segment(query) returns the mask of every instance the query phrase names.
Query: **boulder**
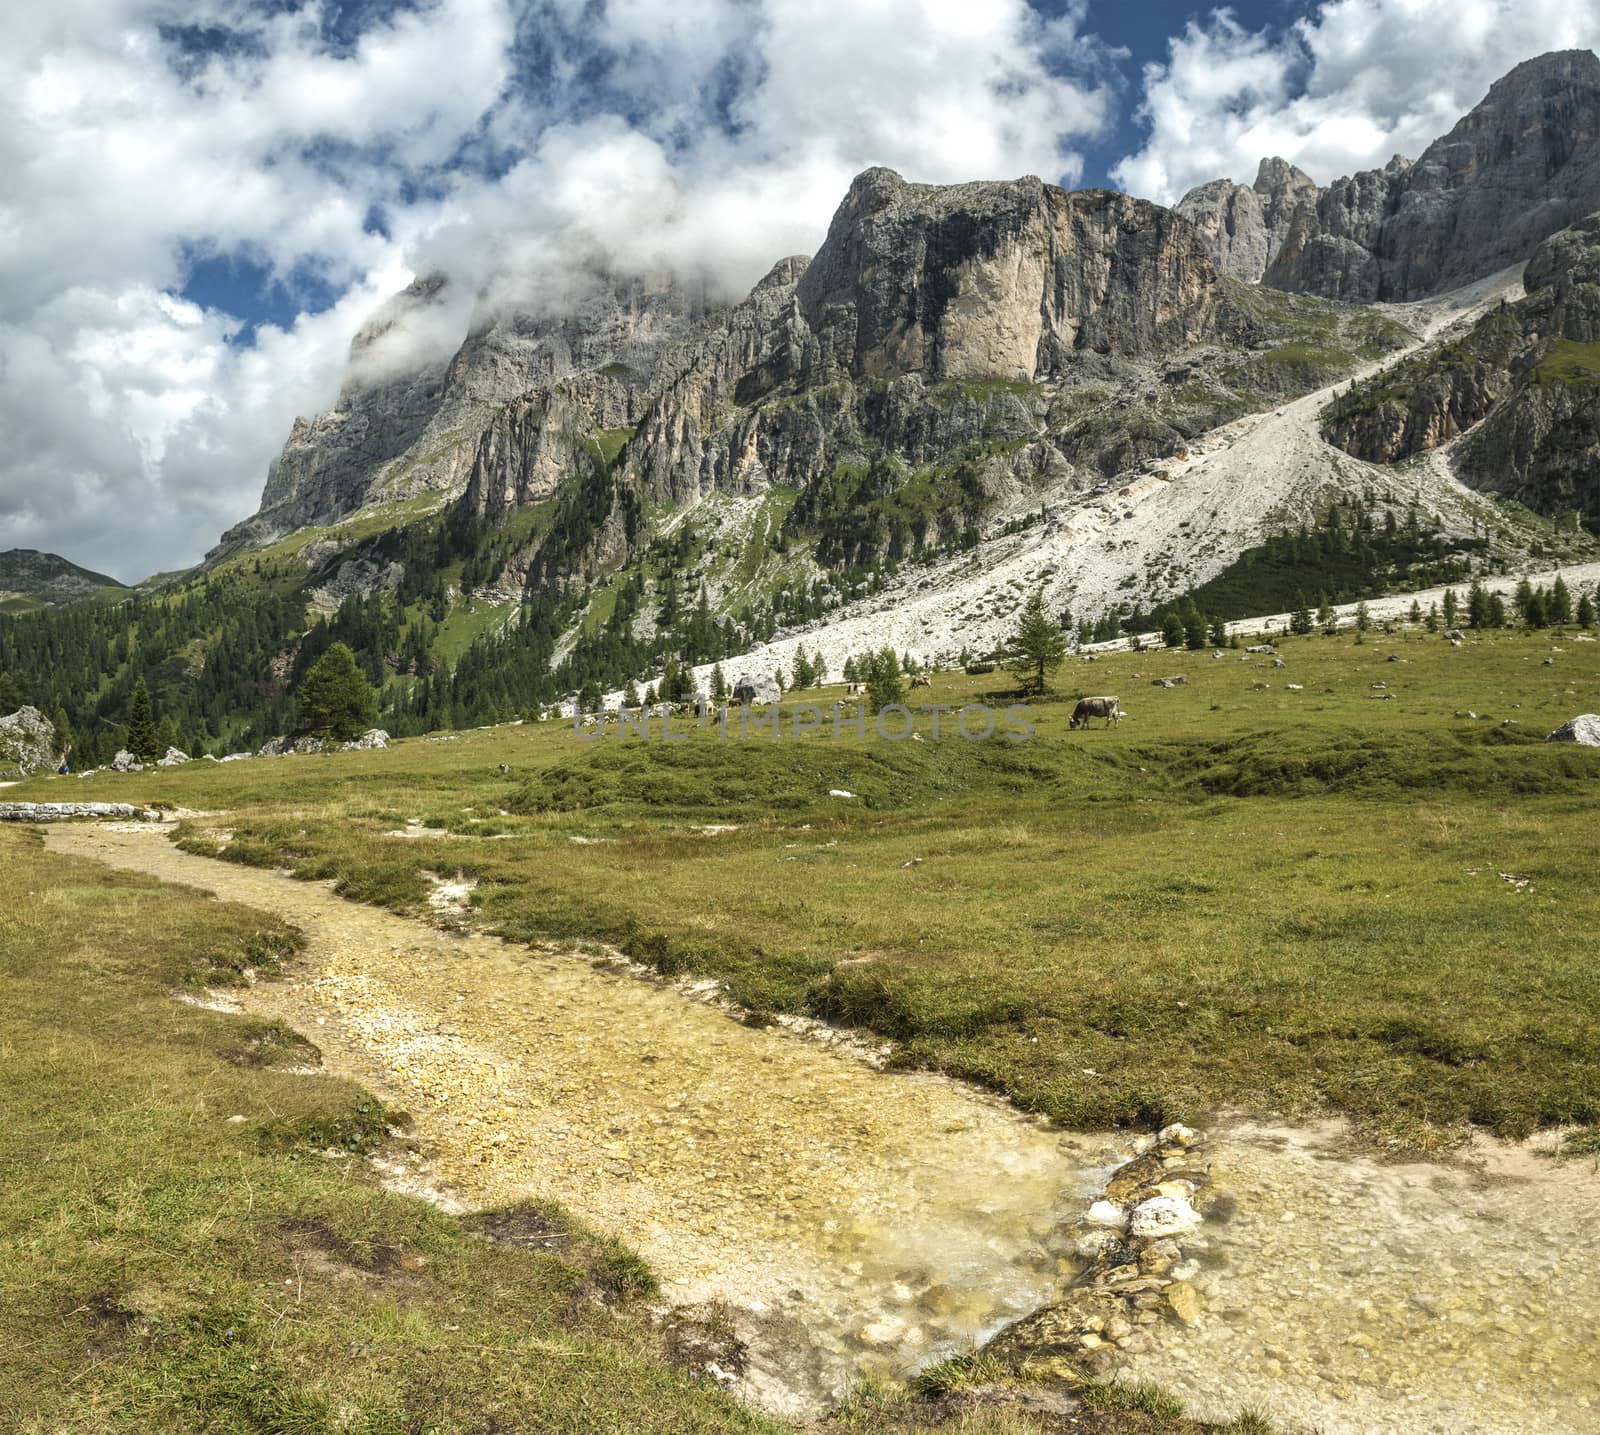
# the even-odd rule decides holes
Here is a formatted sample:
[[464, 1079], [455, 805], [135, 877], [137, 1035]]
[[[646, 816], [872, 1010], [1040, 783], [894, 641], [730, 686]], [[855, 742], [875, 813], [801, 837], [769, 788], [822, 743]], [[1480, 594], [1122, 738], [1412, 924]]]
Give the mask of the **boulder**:
[[370, 729], [359, 738], [343, 744], [340, 751], [386, 750], [390, 743], [390, 736], [386, 731], [379, 729]]
[[39, 710], [25, 705], [14, 713], [0, 718], [0, 774], [12, 773], [25, 777], [41, 771], [53, 771], [57, 765], [54, 726]]
[[1576, 717], [1549, 734], [1546, 739], [1547, 742], [1565, 742], [1588, 746], [1600, 746], [1600, 714], [1584, 714]]
[[169, 747], [164, 756], [155, 763], [159, 767], [166, 768], [184, 764], [190, 761], [189, 755], [174, 747]]
[[143, 770], [143, 766], [127, 749], [121, 749], [115, 755], [110, 765], [111, 769], [118, 772], [138, 772]]

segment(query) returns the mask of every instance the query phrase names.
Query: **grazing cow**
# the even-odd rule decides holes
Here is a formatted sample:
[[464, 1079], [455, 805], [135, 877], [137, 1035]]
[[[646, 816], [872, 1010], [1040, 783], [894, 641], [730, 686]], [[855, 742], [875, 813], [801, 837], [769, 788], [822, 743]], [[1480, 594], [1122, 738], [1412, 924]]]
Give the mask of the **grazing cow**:
[[848, 682], [846, 686], [845, 696], [851, 698], [861, 696], [865, 690], [865, 684], [860, 682]]
[[919, 674], [912, 677], [909, 685], [912, 690], [921, 687], [927, 687], [931, 688], [931, 679], [925, 674]]
[[1087, 727], [1092, 718], [1104, 718], [1108, 728], [1119, 722], [1122, 716], [1119, 705], [1119, 697], [1112, 695], [1083, 697], [1077, 704], [1069, 724], [1069, 728]]

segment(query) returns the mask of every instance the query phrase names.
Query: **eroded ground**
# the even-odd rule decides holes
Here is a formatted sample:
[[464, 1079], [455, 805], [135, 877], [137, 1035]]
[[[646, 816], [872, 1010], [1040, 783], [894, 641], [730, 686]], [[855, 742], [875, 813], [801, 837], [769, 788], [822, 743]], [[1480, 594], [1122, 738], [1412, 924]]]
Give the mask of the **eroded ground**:
[[414, 1115], [421, 1139], [438, 1153], [423, 1168], [391, 1171], [396, 1182], [478, 1208], [534, 1196], [553, 1199], [642, 1252], [674, 1301], [728, 1300], [752, 1342], [751, 1392], [776, 1410], [810, 1410], [863, 1373], [904, 1373], [932, 1357], [963, 1349], [1051, 1297], [1064, 1269], [1051, 1232], [1081, 1208], [1117, 1154], [1102, 1141], [1055, 1132], [940, 1076], [881, 1074], [859, 1060], [772, 1029], [753, 1029], [674, 991], [569, 955], [539, 955], [490, 939], [445, 932], [337, 897], [324, 886], [188, 855], [171, 847], [159, 829], [54, 828], [50, 845], [269, 910], [302, 927], [311, 941], [300, 976], [243, 994], [248, 1011], [282, 1017], [315, 1038], [330, 1068], [353, 1077]]

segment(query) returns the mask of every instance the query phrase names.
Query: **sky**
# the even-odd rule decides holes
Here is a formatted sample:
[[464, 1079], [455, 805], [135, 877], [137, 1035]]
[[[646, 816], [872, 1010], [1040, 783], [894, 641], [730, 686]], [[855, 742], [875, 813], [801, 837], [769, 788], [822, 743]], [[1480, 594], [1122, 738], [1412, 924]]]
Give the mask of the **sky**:
[[419, 274], [443, 268], [463, 296], [513, 280], [530, 292], [583, 265], [699, 271], [738, 294], [787, 253], [814, 252], [853, 174], [878, 163], [926, 183], [1035, 174], [1066, 186], [1111, 185], [1165, 204], [1213, 177], [1250, 182], [1261, 156], [1283, 155], [1323, 182], [1424, 149], [1516, 62], [1551, 49], [1600, 46], [1600, 0], [1246, 0], [1225, 9], [1148, 0], [295, 0], [55, 0], [14, 9], [0, 53], [0, 547], [41, 547], [127, 581], [195, 563], [226, 527], [255, 511], [267, 469], [295, 418], [335, 402], [353, 333], [376, 306]]

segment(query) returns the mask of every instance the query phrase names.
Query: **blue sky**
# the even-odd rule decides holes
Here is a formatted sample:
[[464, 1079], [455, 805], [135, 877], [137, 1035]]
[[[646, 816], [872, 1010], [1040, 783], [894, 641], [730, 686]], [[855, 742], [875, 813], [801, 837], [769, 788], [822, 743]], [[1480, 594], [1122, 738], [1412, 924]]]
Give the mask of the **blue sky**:
[[0, 56], [0, 515], [0, 545], [50, 549], [127, 580], [195, 561], [226, 527], [250, 513], [293, 420], [336, 402], [351, 336], [380, 302], [422, 271], [445, 269], [461, 302], [416, 343], [447, 349], [459, 340], [475, 295], [536, 305], [588, 267], [695, 270], [737, 295], [784, 254], [814, 251], [853, 173], [877, 163], [930, 183], [1031, 173], [1075, 185], [1109, 183], [1166, 204], [1210, 178], [1252, 179], [1260, 157], [1280, 153], [1323, 181], [1423, 149], [1516, 62], [1550, 49], [1600, 44], [1600, 5], [1562, 0], [1240, 0], [1230, 7], [1090, 0], [417, 0], [64, 0], [14, 9]]

